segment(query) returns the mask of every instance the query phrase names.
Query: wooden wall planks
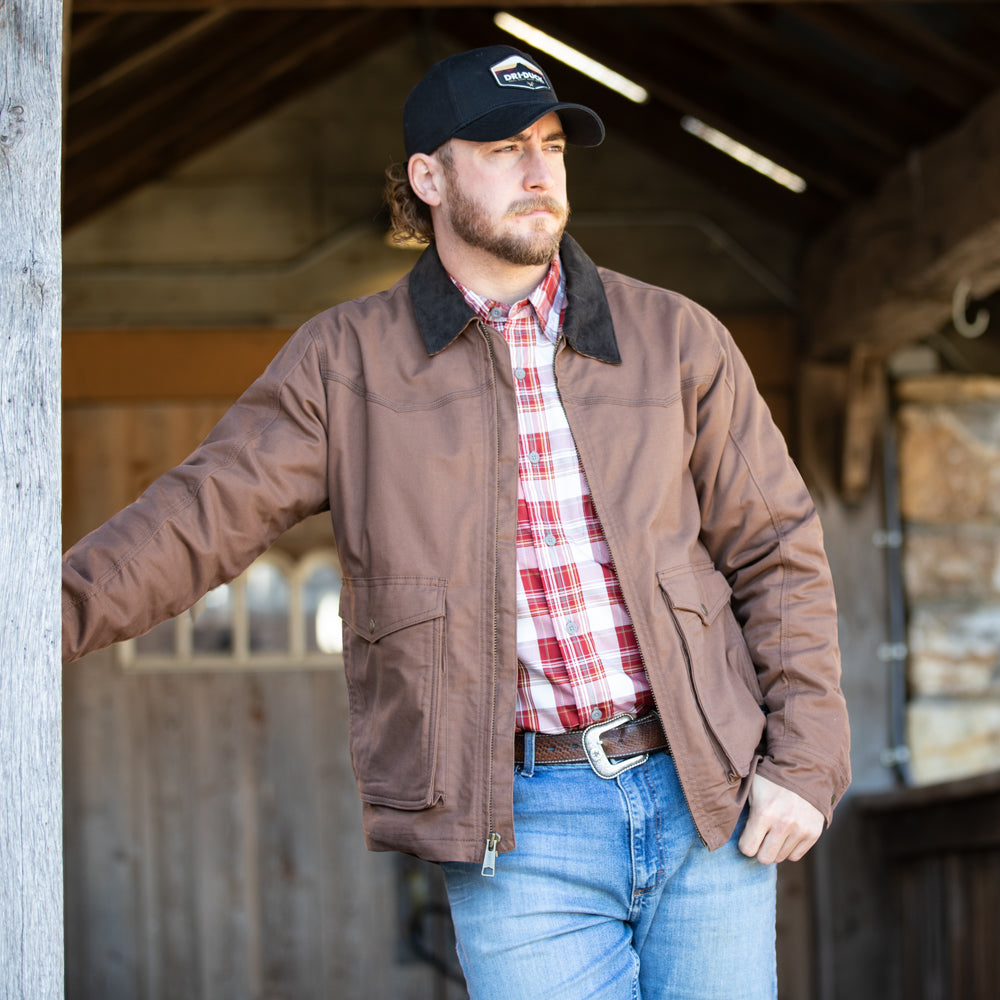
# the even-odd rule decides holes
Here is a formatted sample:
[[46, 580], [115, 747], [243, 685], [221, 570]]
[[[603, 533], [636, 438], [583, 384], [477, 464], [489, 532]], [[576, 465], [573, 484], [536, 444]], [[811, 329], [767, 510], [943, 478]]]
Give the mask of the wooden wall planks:
[[346, 690], [340, 672], [169, 674], [123, 674], [106, 651], [76, 664], [66, 675], [66, 996], [71, 1000], [245, 1000], [249, 998], [422, 1000], [463, 997], [465, 992], [427, 965], [401, 961], [396, 864], [393, 855], [369, 854], [363, 846], [358, 802], [346, 746]]
[[894, 989], [887, 1000], [986, 1000], [1000, 995], [1000, 831], [1000, 771], [963, 780], [860, 797], [859, 802], [881, 865], [876, 887], [890, 914], [891, 950], [885, 960], [893, 972]]

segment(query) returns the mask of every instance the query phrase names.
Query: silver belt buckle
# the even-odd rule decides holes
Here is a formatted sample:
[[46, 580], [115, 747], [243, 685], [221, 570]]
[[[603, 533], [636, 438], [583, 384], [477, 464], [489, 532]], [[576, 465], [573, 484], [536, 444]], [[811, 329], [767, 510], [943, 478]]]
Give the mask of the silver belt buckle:
[[644, 764], [648, 759], [648, 753], [643, 753], [614, 762], [610, 760], [603, 746], [601, 739], [604, 733], [633, 720], [633, 716], [627, 713], [622, 713], [605, 722], [596, 723], [586, 728], [582, 733], [583, 746], [590, 765], [595, 774], [604, 779], [611, 779], [630, 769]]

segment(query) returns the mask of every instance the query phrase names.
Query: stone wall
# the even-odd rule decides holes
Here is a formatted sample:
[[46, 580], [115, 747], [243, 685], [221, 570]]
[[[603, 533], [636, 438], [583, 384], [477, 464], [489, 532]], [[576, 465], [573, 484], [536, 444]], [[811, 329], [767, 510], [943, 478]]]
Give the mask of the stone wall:
[[900, 499], [905, 528], [904, 571], [909, 621], [909, 685], [908, 730], [914, 778], [922, 784], [1000, 769], [1000, 378], [940, 376], [905, 380], [897, 384], [898, 407]]

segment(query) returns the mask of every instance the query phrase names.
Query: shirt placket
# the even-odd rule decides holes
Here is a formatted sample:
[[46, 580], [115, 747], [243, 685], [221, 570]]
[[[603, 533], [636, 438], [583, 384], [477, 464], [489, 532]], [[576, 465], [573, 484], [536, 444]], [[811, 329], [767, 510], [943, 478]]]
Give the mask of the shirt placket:
[[578, 567], [592, 559], [582, 500], [587, 488], [582, 481], [574, 443], [555, 386], [553, 368], [555, 344], [544, 335], [531, 310], [524, 306], [509, 318], [506, 334], [511, 345], [514, 371], [519, 387], [519, 464], [535, 557], [555, 635], [563, 659], [579, 721], [590, 721], [604, 716], [600, 707], [611, 700], [592, 634], [584, 590]]

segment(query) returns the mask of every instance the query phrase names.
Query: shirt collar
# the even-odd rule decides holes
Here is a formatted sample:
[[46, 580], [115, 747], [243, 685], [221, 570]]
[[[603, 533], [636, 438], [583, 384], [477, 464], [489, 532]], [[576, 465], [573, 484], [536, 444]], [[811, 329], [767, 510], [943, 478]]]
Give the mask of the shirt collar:
[[523, 302], [527, 302], [532, 308], [545, 335], [554, 343], [558, 340], [566, 301], [565, 287], [559, 255], [557, 254], [541, 282], [525, 299], [513, 304], [507, 304], [482, 296], [463, 285], [458, 279], [449, 274], [451, 280], [480, 319], [502, 331], [508, 317], [513, 310]]
[[[559, 251], [565, 284], [566, 304], [562, 334], [569, 346], [582, 355], [610, 364], [620, 364], [622, 360], [618, 347], [602, 274], [572, 237], [565, 233]], [[429, 356], [435, 356], [445, 349], [477, 318], [459, 290], [449, 278], [432, 243], [419, 257], [409, 274], [400, 280], [406, 288], [416, 324]]]

